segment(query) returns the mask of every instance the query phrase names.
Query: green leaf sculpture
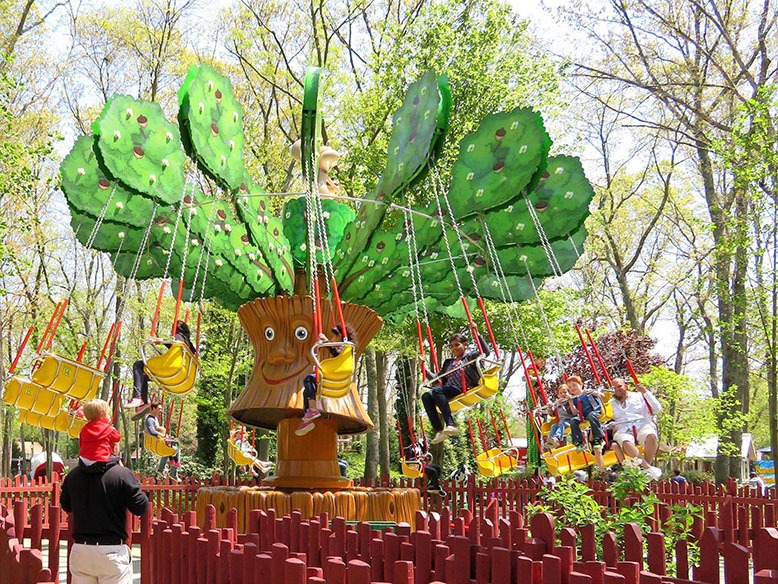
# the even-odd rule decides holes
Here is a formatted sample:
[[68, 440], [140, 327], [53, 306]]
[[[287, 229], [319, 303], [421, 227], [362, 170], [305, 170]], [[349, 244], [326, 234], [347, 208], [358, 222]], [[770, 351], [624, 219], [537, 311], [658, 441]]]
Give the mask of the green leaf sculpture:
[[232, 86], [228, 78], [217, 73], [212, 66], [205, 64], [190, 67], [184, 83], [179, 92], [179, 119], [182, 137], [188, 153], [193, 156], [205, 171], [227, 190], [237, 190], [243, 181], [244, 173], [243, 157], [244, 139], [242, 125], [243, 109], [233, 96]]
[[139, 100], [123, 95], [117, 95], [109, 101], [92, 127], [97, 146], [96, 152], [103, 168], [111, 177], [120, 181], [125, 187], [168, 204], [175, 203], [182, 198], [184, 186], [184, 166], [185, 154], [182, 149], [178, 127], [166, 120], [160, 106], [153, 102]]
[[[452, 104], [447, 78], [430, 71], [410, 85], [400, 108], [393, 114], [385, 170], [374, 192], [364, 198], [355, 210], [351, 202], [320, 198], [327, 245], [318, 240], [313, 251], [308, 244], [309, 200], [290, 196], [278, 214], [244, 167], [243, 113], [227, 78], [206, 64], [191, 68], [179, 93], [178, 124], [167, 122], [159, 105], [118, 95], [109, 101], [93, 126], [94, 135], [79, 138], [61, 165], [62, 187], [71, 210], [71, 222], [79, 240], [111, 255], [118, 274], [140, 278], [171, 277], [176, 291], [182, 273], [185, 299], [214, 298], [232, 310], [253, 298], [300, 293], [312, 252], [317, 263], [332, 262], [342, 299], [371, 307], [385, 317], [400, 319], [415, 311], [410, 258], [418, 260], [426, 308], [457, 315], [462, 311], [460, 296], [521, 300], [530, 297], [545, 278], [571, 269], [581, 254], [587, 237], [584, 226], [593, 192], [578, 159], [563, 155], [548, 157], [551, 143], [540, 114], [528, 108], [514, 108], [487, 116], [476, 130], [462, 139], [448, 185], [424, 185], [429, 201], [412, 208], [408, 217], [399, 209], [409, 188], [422, 183], [442, 150]], [[305, 171], [312, 186], [321, 114], [318, 105], [319, 70], [312, 69], [306, 77], [302, 147], [314, 164]], [[211, 184], [207, 195], [184, 182], [187, 155]]]

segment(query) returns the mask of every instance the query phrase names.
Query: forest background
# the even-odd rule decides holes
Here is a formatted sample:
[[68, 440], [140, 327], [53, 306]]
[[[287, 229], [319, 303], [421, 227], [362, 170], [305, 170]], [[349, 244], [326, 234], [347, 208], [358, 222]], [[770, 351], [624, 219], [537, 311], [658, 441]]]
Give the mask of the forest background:
[[[572, 325], [580, 319], [598, 337], [619, 327], [655, 337], [666, 360], [666, 369], [651, 372], [651, 386], [668, 406], [660, 424], [668, 456], [680, 456], [689, 441], [720, 434], [716, 479], [738, 476], [740, 434], [751, 431], [758, 445], [777, 451], [776, 376], [778, 328], [776, 159], [776, 3], [769, 0], [560, 1], [538, 21], [550, 30], [518, 16], [510, 4], [469, 0], [358, 0], [290, 2], [264, 0], [89, 2], [71, 0], [0, 0], [0, 371], [4, 375], [28, 327], [36, 324], [35, 344], [58, 300], [71, 298], [54, 347], [64, 354], [75, 354], [86, 338], [88, 362], [95, 362], [122, 293], [129, 303], [112, 372], [126, 386], [131, 385], [129, 368], [148, 332], [159, 282], [122, 282], [112, 271], [110, 258], [84, 249], [75, 240], [57, 176], [59, 163], [77, 135], [86, 133], [105, 101], [116, 92], [159, 102], [172, 120], [177, 112], [176, 93], [190, 65], [205, 60], [230, 77], [245, 111], [246, 163], [256, 183], [275, 194], [301, 191], [299, 171], [288, 155], [289, 145], [298, 138], [303, 75], [308, 64], [324, 66], [327, 81], [324, 99], [325, 137], [345, 153], [334, 175], [347, 195], [360, 196], [376, 184], [387, 142], [389, 121], [408, 84], [429, 68], [449, 74], [454, 100], [452, 126], [441, 165], [452, 165], [458, 142], [487, 112], [527, 105], [540, 109], [557, 149], [580, 155], [596, 193], [588, 223], [589, 239], [573, 272], [546, 283], [538, 296], [519, 307], [524, 340], [512, 339], [511, 326], [497, 326], [497, 339], [504, 348], [523, 342], [538, 356], [565, 355], [578, 343]], [[234, 315], [209, 302], [202, 306], [204, 328], [203, 369], [196, 396], [186, 402], [180, 435], [189, 472], [205, 474], [225, 464], [226, 407], [241, 389], [254, 357]], [[351, 443], [352, 474], [369, 476], [396, 470], [399, 452], [394, 407], [413, 407], [413, 398], [398, 389], [396, 364], [411, 360], [414, 332], [408, 324], [385, 327], [368, 350], [361, 368], [362, 392], [378, 431]], [[74, 444], [36, 428], [20, 428], [14, 408], [2, 407], [0, 472], [9, 475], [16, 440], [36, 438], [72, 455]], [[474, 414], [486, 418], [490, 407], [507, 415], [515, 434], [522, 432], [522, 406], [512, 390]], [[453, 440], [444, 448], [447, 467], [470, 457], [467, 440]], [[438, 343], [465, 324], [440, 317], [433, 323]], [[128, 455], [137, 452], [134, 427], [124, 414], [119, 422]], [[509, 321], [511, 312], [498, 305], [491, 308], [497, 323]], [[515, 357], [506, 366], [505, 382], [519, 369]], [[163, 306], [163, 324], [172, 320], [172, 299]], [[272, 450], [272, 436], [259, 442], [261, 452]]]

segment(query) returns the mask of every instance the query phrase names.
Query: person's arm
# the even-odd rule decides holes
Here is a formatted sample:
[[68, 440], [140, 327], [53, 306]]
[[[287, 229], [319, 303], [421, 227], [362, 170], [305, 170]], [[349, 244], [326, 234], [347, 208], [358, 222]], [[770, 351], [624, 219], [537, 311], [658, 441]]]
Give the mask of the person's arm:
[[113, 443], [117, 443], [121, 442], [121, 435], [119, 431], [114, 427], [112, 427], [112, 429], [108, 437], [109, 441]]
[[69, 492], [68, 477], [66, 476], [61, 486], [60, 499], [60, 506], [64, 511], [68, 513], [72, 512], [72, 510]]
[[159, 437], [161, 433], [157, 424], [156, 418], [151, 415], [146, 416], [145, 426], [146, 432], [150, 435], [154, 437]]
[[126, 474], [126, 507], [133, 515], [142, 516], [148, 510], [149, 500], [145, 493], [141, 490], [140, 483], [132, 472], [128, 470]]
[[638, 392], [642, 394], [642, 398], [644, 399], [646, 404], [651, 408], [652, 414], [658, 414], [662, 410], [662, 406], [658, 399], [644, 386], [639, 384], [635, 388]]

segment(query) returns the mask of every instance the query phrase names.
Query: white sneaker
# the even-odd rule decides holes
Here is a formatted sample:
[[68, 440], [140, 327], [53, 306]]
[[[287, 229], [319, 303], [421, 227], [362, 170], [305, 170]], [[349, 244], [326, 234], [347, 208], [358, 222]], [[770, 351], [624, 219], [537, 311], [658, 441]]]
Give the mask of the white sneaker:
[[662, 476], [663, 472], [660, 467], [650, 466], [644, 471], [654, 480], [660, 480]]
[[459, 428], [456, 426], [452, 425], [448, 425], [442, 430], [442, 434], [447, 437], [452, 436], [458, 435], [459, 433]]
[[441, 432], [437, 432], [434, 437], [430, 440], [430, 444], [437, 444], [442, 442], [446, 440], [448, 436], [442, 431]]

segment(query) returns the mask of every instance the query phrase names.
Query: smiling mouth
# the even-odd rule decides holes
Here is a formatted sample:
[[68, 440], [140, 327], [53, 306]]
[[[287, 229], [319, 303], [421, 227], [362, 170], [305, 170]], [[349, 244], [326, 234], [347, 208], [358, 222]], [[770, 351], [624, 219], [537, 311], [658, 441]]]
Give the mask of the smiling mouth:
[[271, 379], [263, 372], [262, 376], [265, 382], [269, 385], [278, 385], [286, 383], [303, 374], [306, 368], [302, 368], [296, 372], [286, 377], [279, 379]]

